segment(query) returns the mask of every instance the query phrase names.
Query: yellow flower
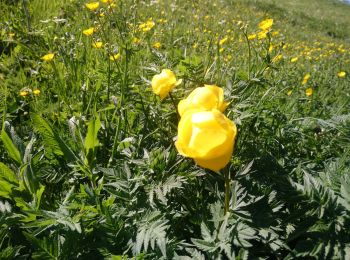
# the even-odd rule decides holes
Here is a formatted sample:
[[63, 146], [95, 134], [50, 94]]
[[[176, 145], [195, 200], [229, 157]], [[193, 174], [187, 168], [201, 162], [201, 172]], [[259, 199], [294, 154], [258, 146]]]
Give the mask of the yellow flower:
[[175, 145], [179, 153], [183, 156], [193, 158], [198, 165], [200, 166], [217, 172], [228, 164], [232, 155], [237, 131], [236, 125], [218, 110], [215, 109], [210, 111], [204, 111], [192, 110], [184, 114], [179, 123], [178, 130], [178, 138]]
[[308, 96], [308, 97], [312, 95], [313, 93], [313, 89], [311, 88], [307, 88], [305, 91], [306, 96]]
[[267, 35], [268, 31], [266, 30], [264, 31], [262, 31], [258, 33], [258, 39], [263, 39], [267, 38]]
[[112, 61], [118, 61], [116, 60], [120, 59], [121, 56], [120, 53], [116, 53], [118, 54], [110, 55], [109, 59]]
[[42, 92], [38, 89], [34, 89], [36, 90], [33, 90], [33, 94], [36, 95], [38, 95]]
[[305, 85], [308, 81], [311, 75], [308, 73], [304, 76], [302, 83], [302, 85]]
[[132, 43], [137, 44], [139, 44], [141, 41], [139, 38], [135, 37], [132, 39]]
[[101, 0], [101, 2], [108, 4], [110, 4], [115, 0]]
[[186, 99], [181, 100], [178, 105], [178, 110], [181, 117], [185, 112], [193, 109], [204, 110], [211, 110], [216, 109], [222, 112], [228, 107], [228, 103], [224, 101], [224, 93], [223, 89], [217, 86], [213, 85], [204, 85], [204, 87], [199, 87], [193, 90]]
[[219, 41], [219, 45], [223, 45], [228, 39], [228, 37], [225, 37]]
[[181, 84], [182, 80], [176, 80], [176, 76], [175, 75], [171, 70], [167, 69], [163, 69], [161, 73], [159, 74], [154, 75], [152, 79], [152, 88], [153, 92], [157, 95], [160, 95], [161, 100], [165, 98], [173, 88], [180, 84]]
[[266, 30], [270, 29], [272, 27], [273, 23], [273, 19], [266, 19], [259, 23], [259, 25], [258, 25], [260, 29], [265, 31]]
[[143, 23], [139, 25], [139, 29], [143, 31], [143, 32], [147, 32], [151, 30], [154, 27], [155, 23], [154, 21], [150, 20], [145, 23]]
[[292, 90], [289, 90], [287, 93], [288, 96], [291, 96], [292, 92]]
[[89, 2], [91, 3], [86, 3], [85, 5], [90, 11], [94, 11], [98, 9], [99, 5], [99, 2]]
[[256, 38], [256, 34], [250, 34], [252, 35], [248, 35], [248, 40], [252, 40]]
[[29, 95], [29, 91], [25, 90], [21, 91], [20, 91], [19, 95], [23, 97], [25, 97]]
[[46, 62], [53, 60], [53, 59], [55, 55], [56, 54], [50, 53], [48, 54], [47, 54], [41, 57], [41, 59], [44, 61], [48, 61]]
[[91, 36], [94, 32], [96, 30], [92, 27], [89, 28], [85, 30], [83, 30], [83, 34], [87, 36]]
[[159, 49], [161, 47], [161, 43], [159, 42], [157, 42], [153, 44], [153, 47], [157, 49]]
[[103, 44], [101, 41], [99, 41], [92, 43], [92, 45], [93, 47], [98, 49], [102, 48]]
[[273, 63], [277, 63], [284, 57], [282, 56], [284, 55], [280, 54], [276, 56], [275, 56], [272, 61]]
[[346, 72], [342, 71], [338, 73], [337, 74], [339, 78], [344, 78], [346, 76]]
[[293, 63], [297, 61], [298, 61], [298, 57], [295, 57], [291, 59], [292, 64]]

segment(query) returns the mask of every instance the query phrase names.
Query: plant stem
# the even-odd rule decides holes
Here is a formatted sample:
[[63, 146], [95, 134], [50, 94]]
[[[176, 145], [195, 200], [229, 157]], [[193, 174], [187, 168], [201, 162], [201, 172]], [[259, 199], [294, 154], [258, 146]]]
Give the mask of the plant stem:
[[169, 94], [169, 95], [173, 105], [176, 111], [178, 120], [180, 119], [180, 115], [178, 111], [178, 109], [176, 105], [175, 101], [170, 91]]
[[229, 211], [230, 193], [230, 174], [228, 166], [227, 168], [226, 166], [224, 170], [225, 184], [225, 193], [224, 210], [224, 214], [226, 215]]

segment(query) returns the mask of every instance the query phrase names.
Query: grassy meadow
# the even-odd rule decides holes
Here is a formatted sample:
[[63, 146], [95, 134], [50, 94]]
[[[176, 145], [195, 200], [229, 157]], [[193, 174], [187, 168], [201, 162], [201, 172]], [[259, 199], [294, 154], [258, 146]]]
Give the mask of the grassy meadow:
[[[350, 259], [350, 6], [335, 0], [146, 0], [106, 0], [94, 2], [79, 0], [2, 0], [0, 4], [0, 114], [1, 118], [0, 163], [0, 259], [305, 259]], [[200, 167], [191, 159], [180, 155], [174, 144], [178, 133], [177, 104], [196, 88], [206, 84], [222, 87], [228, 106], [223, 113], [236, 124], [238, 130], [233, 153], [225, 171], [216, 172]], [[170, 69], [182, 82], [163, 100], [152, 92], [151, 81], [163, 69]], [[273, 24], [267, 31], [258, 26], [267, 19], [273, 19]]]

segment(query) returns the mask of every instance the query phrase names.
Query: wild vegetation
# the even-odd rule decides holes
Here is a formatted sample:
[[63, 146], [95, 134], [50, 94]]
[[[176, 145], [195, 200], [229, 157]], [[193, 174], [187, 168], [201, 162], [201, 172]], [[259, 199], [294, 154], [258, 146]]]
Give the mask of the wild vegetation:
[[[350, 110], [350, 7], [338, 1], [326, 0], [236, 0], [176, 0], [123, 1], [104, 0], [93, 2], [78, 0], [6, 0], [0, 2], [0, 114], [2, 119], [0, 149], [0, 259], [282, 259], [350, 259]], [[237, 128], [233, 153], [225, 169], [219, 172], [201, 167], [176, 145], [179, 119], [178, 104], [195, 89], [205, 85], [214, 85], [223, 88], [225, 102], [221, 111]], [[172, 70], [178, 81], [161, 98], [152, 91], [152, 79], [164, 69]]]

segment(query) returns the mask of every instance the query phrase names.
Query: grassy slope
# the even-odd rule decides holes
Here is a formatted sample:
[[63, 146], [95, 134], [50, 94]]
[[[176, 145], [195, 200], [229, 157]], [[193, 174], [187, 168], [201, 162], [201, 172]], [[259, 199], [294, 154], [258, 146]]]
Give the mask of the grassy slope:
[[283, 26], [288, 32], [289, 30], [291, 36], [301, 39], [311, 40], [310, 37], [315, 35], [319, 37], [333, 39], [333, 38], [350, 42], [350, 18], [349, 14], [350, 10], [350, 5], [345, 4], [338, 1], [328, 0], [297, 0], [293, 1], [283, 0], [279, 1], [273, 0], [249, 0], [245, 1], [242, 1], [242, 3], [253, 6], [275, 17], [283, 22]]

